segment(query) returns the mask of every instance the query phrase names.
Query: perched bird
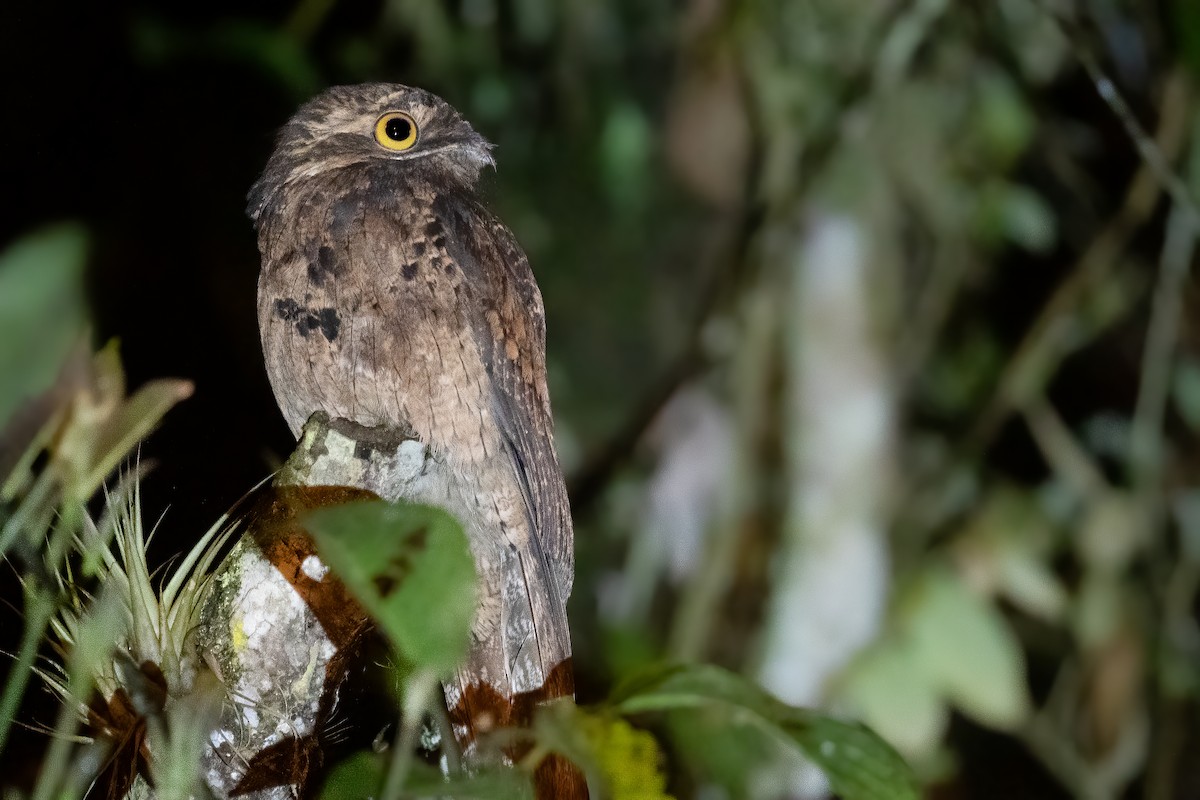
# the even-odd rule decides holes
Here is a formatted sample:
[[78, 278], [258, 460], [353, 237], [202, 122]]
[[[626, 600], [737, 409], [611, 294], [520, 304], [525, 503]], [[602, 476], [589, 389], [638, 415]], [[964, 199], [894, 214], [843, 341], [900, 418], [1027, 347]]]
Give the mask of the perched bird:
[[483, 204], [476, 188], [481, 170], [494, 164], [490, 146], [451, 105], [427, 91], [401, 85], [379, 83], [329, 88], [303, 106], [283, 128], [264, 172], [249, 194], [249, 212], [256, 224], [262, 263], [258, 289], [258, 317], [268, 373], [277, 401], [294, 434], [316, 411], [366, 427], [408, 432], [427, 446], [430, 477], [405, 498], [443, 506], [463, 522], [480, 573], [481, 589], [469, 660], [446, 686], [447, 702], [461, 740], [470, 741], [478, 730], [524, 721], [529, 699], [570, 693], [570, 641], [564, 612], [573, 577], [572, 524], [563, 477], [555, 453], [545, 371], [543, 301], [526, 257], [508, 229]]

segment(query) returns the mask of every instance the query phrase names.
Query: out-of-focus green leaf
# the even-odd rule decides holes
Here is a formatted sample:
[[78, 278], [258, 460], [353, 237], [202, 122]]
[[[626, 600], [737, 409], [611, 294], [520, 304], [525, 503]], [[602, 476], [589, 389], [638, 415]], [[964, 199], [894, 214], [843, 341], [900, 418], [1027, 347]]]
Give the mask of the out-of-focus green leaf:
[[97, 354], [93, 362], [94, 385], [92, 391], [76, 403], [73, 420], [58, 447], [58, 457], [64, 467], [66, 489], [75, 500], [85, 501], [95, 493], [105, 479], [159, 423], [168, 410], [192, 394], [193, 386], [189, 381], [174, 379], [155, 380], [146, 384], [129, 398], [125, 398], [125, 381], [115, 341]]
[[761, 725], [735, 723], [730, 720], [728, 710], [719, 707], [710, 709], [692, 709], [669, 713], [667, 719], [672, 755], [682, 760], [698, 780], [720, 786], [728, 797], [745, 797], [751, 795], [751, 786], [758, 786], [780, 761], [796, 760], [795, 747]]
[[666, 792], [666, 778], [659, 768], [663, 757], [654, 738], [650, 733], [638, 730], [621, 718], [592, 714], [580, 716], [580, 722], [584, 733], [599, 763], [601, 772], [606, 782], [611, 800], [672, 800]]
[[1024, 720], [1030, 708], [1020, 644], [1000, 613], [991, 603], [968, 589], [954, 573], [935, 568], [923, 577], [906, 604], [902, 624], [913, 645], [918, 666], [960, 710], [983, 724], [1000, 729], [1012, 729]]
[[1031, 615], [1050, 622], [1058, 622], [1066, 610], [1068, 599], [1067, 592], [1058, 577], [1044, 558], [1028, 549], [1011, 547], [1001, 552], [998, 566], [1000, 586], [1006, 597], [1022, 610]]
[[638, 730], [608, 709], [593, 711], [581, 708], [569, 701], [559, 701], [539, 707], [534, 726], [534, 736], [540, 748], [564, 755], [586, 774], [590, 785], [603, 785], [602, 796], [616, 800], [672, 800], [666, 793], [666, 780], [659, 768], [663, 757], [652, 734]]
[[631, 103], [618, 105], [609, 111], [600, 138], [601, 175], [613, 205], [627, 212], [634, 212], [640, 209], [646, 198], [645, 186], [652, 143], [652, 133], [649, 123], [641, 110]]
[[927, 759], [933, 756], [949, 721], [949, 710], [931, 678], [921, 667], [911, 646], [905, 641], [882, 643], [860, 656], [839, 681], [837, 697], [848, 704], [859, 718], [910, 759]]
[[312, 512], [304, 521], [322, 556], [376, 620], [392, 642], [415, 666], [428, 668], [443, 674], [454, 668], [466, 650], [475, 603], [475, 567], [467, 542], [459, 523], [441, 509], [416, 504], [364, 501]]
[[550, 0], [516, 0], [514, 4], [517, 36], [524, 42], [531, 45], [539, 45], [548, 40], [554, 29], [556, 10], [556, 4]]
[[0, 431], [18, 407], [50, 386], [86, 326], [82, 287], [82, 278], [88, 243], [87, 232], [77, 224], [60, 224], [27, 236], [0, 253]]
[[[418, 763], [412, 766], [400, 797], [407, 798], [423, 798], [436, 797], [451, 800], [527, 800], [533, 796], [528, 777], [517, 769], [501, 769], [483, 770], [471, 775], [444, 777], [440, 771], [427, 765]], [[384, 755], [360, 752], [344, 760], [332, 770], [323, 787], [320, 796], [321, 800], [360, 800], [366, 797], [378, 797], [383, 785], [389, 759]]]
[[992, 388], [996, 374], [1003, 365], [1004, 354], [993, 333], [978, 327], [970, 327], [952, 343], [947, 344], [938, 358], [931, 364], [922, 377], [925, 399], [943, 413], [959, 413], [977, 406]]
[[911, 771], [900, 756], [877, 735], [861, 725], [840, 721], [814, 712], [787, 706], [743, 678], [715, 666], [676, 666], [658, 668], [633, 677], [617, 687], [609, 701], [616, 710], [623, 713], [721, 707], [729, 710], [731, 722], [748, 722], [763, 726], [798, 746], [805, 756], [823, 769], [835, 793], [849, 800], [915, 800], [919, 794]]
[[1057, 226], [1055, 214], [1045, 200], [1030, 188], [1016, 184], [998, 181], [989, 184], [981, 190], [976, 211], [976, 227], [985, 241], [996, 243], [1007, 240], [1033, 252], [1045, 252], [1054, 245], [1057, 237]]
[[1027, 613], [1053, 623], [1060, 620], [1067, 606], [1067, 592], [1049, 565], [1055, 555], [1058, 538], [1055, 534], [1055, 524], [1047, 510], [1049, 500], [1010, 486], [1001, 485], [992, 489], [969, 518], [963, 531], [958, 535], [953, 549], [957, 568], [968, 584], [981, 594], [1000, 593]]
[[209, 30], [195, 31], [176, 27], [151, 18], [143, 18], [132, 27], [135, 53], [150, 61], [165, 61], [182, 57], [209, 59], [216, 57], [243, 61], [276, 80], [298, 99], [305, 98], [316, 92], [323, 84], [320, 74], [300, 39], [283, 30], [250, 21], [233, 20], [215, 25]]
[[1200, 5], [1193, 0], [1174, 0], [1172, 4], [1172, 15], [1174, 24], [1171, 29], [1179, 44], [1179, 52], [1188, 66], [1196, 73], [1200, 75]]
[[1024, 75], [1035, 84], [1048, 82], [1060, 73], [1064, 61], [1068, 58], [1070, 50], [1066, 37], [1053, 17], [1047, 13], [1040, 0], [999, 0], [995, 4], [1006, 22], [1002, 34], [1011, 45]]
[[473, 118], [486, 122], [502, 122], [511, 112], [514, 100], [512, 88], [502, 75], [488, 74], [482, 76], [474, 83], [471, 93], [471, 106]]
[[165, 742], [151, 742], [155, 756], [152, 765], [156, 797], [160, 800], [187, 800], [198, 795], [196, 791], [203, 754], [210, 743], [210, 736], [218, 723], [225, 696], [225, 689], [210, 671], [204, 669], [186, 695], [172, 697], [166, 709], [167, 729]]
[[1028, 145], [1035, 129], [1035, 121], [1025, 99], [1007, 74], [990, 69], [981, 76], [975, 95], [976, 106], [971, 118], [985, 154], [994, 160], [1001, 169], [1018, 159]]
[[382, 755], [369, 752], [358, 752], [345, 759], [334, 768], [327, 777], [320, 794], [321, 800], [361, 800], [361, 798], [378, 796], [383, 786], [386, 767], [388, 762]]
[[91, 700], [97, 674], [112, 661], [114, 650], [123, 639], [127, 630], [127, 621], [122, 599], [112, 587], [107, 587], [89, 607], [74, 632], [75, 637], [65, 664], [66, 685], [50, 745], [42, 761], [37, 784], [32, 795], [34, 800], [82, 797], [93, 776], [72, 769], [74, 750], [73, 738], [78, 726], [78, 712]]

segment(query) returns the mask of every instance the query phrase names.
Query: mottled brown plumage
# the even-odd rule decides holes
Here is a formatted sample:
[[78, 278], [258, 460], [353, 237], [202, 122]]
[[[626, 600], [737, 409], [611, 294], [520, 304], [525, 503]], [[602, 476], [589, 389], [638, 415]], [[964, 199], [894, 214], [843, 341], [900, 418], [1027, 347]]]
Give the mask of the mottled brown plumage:
[[[409, 431], [428, 446], [428, 480], [408, 498], [444, 506], [463, 521], [481, 574], [482, 590], [470, 658], [455, 682], [447, 684], [447, 699], [467, 737], [499, 716], [475, 702], [482, 687], [509, 698], [539, 690], [571, 654], [564, 610], [573, 575], [572, 529], [564, 483], [555, 455], [545, 375], [543, 305], [528, 261], [508, 229], [484, 207], [475, 190], [480, 170], [493, 163], [488, 143], [446, 102], [422, 90], [390, 83], [331, 88], [304, 105], [282, 130], [264, 174], [251, 191], [249, 210], [257, 225], [262, 260], [258, 312], [268, 373], [279, 404], [294, 434], [316, 410], [365, 426]], [[415, 144], [399, 152], [376, 129], [389, 112], [402, 112], [415, 126]], [[413, 133], [401, 123], [391, 136]]]

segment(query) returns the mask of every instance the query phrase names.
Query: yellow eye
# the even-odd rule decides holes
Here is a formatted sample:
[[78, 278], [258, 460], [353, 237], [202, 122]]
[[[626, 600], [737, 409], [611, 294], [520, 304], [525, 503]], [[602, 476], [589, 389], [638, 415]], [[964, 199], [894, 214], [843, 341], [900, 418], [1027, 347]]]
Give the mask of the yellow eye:
[[375, 126], [374, 133], [376, 141], [384, 148], [395, 151], [403, 151], [411, 148], [416, 144], [418, 137], [418, 130], [415, 120], [408, 114], [401, 112], [390, 112], [380, 117]]

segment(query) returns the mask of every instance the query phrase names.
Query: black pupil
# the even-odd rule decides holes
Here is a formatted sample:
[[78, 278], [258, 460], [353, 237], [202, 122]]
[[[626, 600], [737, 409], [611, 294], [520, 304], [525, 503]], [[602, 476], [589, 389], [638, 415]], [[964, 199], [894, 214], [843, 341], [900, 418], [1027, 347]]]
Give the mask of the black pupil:
[[412, 124], [406, 119], [402, 117], [391, 118], [386, 124], [385, 129], [386, 134], [391, 140], [399, 142], [406, 140], [410, 136], [412, 129]]

